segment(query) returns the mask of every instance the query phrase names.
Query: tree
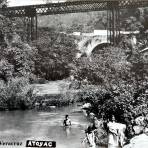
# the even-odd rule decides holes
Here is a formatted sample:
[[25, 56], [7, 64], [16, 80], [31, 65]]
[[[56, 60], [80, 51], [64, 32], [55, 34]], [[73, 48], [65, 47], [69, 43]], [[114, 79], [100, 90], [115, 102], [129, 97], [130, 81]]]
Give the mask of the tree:
[[35, 69], [36, 73], [39, 77], [42, 77], [48, 80], [54, 80], [66, 78], [69, 76], [70, 70], [69, 65], [73, 60], [75, 58], [76, 48], [75, 39], [70, 36], [65, 35], [67, 34], [52, 32], [48, 31], [50, 32], [45, 31], [44, 34], [42, 31], [43, 36], [41, 36], [35, 44], [38, 50], [38, 57], [35, 63], [36, 63]]

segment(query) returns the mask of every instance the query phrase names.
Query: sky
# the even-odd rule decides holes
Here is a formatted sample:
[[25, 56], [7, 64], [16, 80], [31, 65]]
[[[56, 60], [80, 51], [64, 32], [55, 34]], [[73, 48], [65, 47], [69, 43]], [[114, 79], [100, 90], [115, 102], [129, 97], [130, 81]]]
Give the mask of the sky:
[[45, 0], [7, 0], [8, 2], [8, 6], [16, 6], [29, 5], [40, 4], [44, 4], [45, 2]]
[[[46, 0], [7, 0], [8, 4], [8, 6], [17, 6], [30, 5], [40, 4], [44, 4], [46, 1]], [[58, 2], [65, 2], [65, 0], [47, 0], [47, 1], [57, 3]]]

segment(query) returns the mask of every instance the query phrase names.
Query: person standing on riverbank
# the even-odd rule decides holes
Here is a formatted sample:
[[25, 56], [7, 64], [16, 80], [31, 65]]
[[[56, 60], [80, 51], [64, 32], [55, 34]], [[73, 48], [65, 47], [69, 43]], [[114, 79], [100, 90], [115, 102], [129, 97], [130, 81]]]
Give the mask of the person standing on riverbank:
[[112, 121], [109, 121], [108, 125], [107, 123], [108, 131], [108, 148], [119, 148], [118, 145], [119, 147], [118, 140], [118, 133], [115, 120], [115, 116], [112, 116]]
[[88, 148], [96, 148], [95, 137], [94, 131], [95, 129], [93, 123], [91, 123], [88, 127], [85, 132], [86, 134], [87, 141], [88, 145]]
[[104, 128], [103, 121], [103, 119], [99, 119], [98, 121], [98, 119], [95, 115], [93, 122], [94, 125], [93, 125], [95, 129], [94, 131], [95, 139], [96, 144], [101, 145], [105, 145], [107, 141], [107, 133]]
[[111, 121], [107, 124], [108, 130], [108, 148], [123, 148], [124, 143], [125, 135], [124, 133], [126, 129], [126, 125], [124, 124], [119, 123], [115, 122], [115, 116], [112, 116], [112, 121]]

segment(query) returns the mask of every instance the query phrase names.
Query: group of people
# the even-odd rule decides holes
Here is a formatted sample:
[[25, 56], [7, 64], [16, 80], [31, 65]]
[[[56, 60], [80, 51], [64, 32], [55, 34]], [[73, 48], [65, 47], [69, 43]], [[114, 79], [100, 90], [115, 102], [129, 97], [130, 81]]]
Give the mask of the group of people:
[[[109, 122], [105, 122], [103, 123], [102, 121], [98, 121], [98, 120], [95, 116], [94, 119], [93, 123], [89, 125], [86, 131], [87, 143], [88, 141], [89, 148], [96, 148], [96, 139], [99, 138], [98, 140], [102, 140], [101, 139], [104, 133], [108, 138], [107, 137], [108, 148], [122, 148], [124, 144], [125, 136], [126, 125], [125, 124], [117, 123], [115, 119], [115, 116], [112, 116], [112, 118]], [[105, 132], [103, 131], [107, 131], [107, 135]]]
[[[85, 131], [86, 135], [86, 136], [82, 142], [86, 144], [88, 148], [96, 148], [96, 140], [101, 140], [103, 134], [106, 134], [108, 143], [108, 148], [122, 148], [124, 144], [125, 134], [124, 134], [126, 129], [126, 125], [125, 124], [117, 123], [115, 119], [115, 116], [112, 116], [112, 119], [110, 121], [106, 122], [104, 122], [101, 120], [99, 121], [94, 115], [93, 119], [93, 123], [92, 121]], [[66, 115], [64, 120], [63, 123], [64, 127], [70, 127], [72, 125], [68, 115]], [[104, 132], [106, 129], [107, 133]], [[99, 138], [100, 136], [100, 139], [96, 139]]]

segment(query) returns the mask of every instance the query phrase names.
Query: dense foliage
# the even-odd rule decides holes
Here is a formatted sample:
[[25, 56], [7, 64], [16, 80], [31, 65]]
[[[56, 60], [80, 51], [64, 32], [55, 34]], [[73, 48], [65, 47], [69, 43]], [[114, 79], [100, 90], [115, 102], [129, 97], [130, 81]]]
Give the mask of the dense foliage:
[[32, 48], [28, 45], [21, 42], [19, 43], [14, 43], [10, 46], [6, 48], [1, 48], [1, 53], [0, 58], [1, 62], [1, 74], [7, 79], [8, 76], [9, 78], [16, 77], [22, 77], [22, 76], [30, 78], [34, 71], [35, 71], [34, 66], [35, 68], [35, 61], [34, 63], [36, 53], [36, 49], [34, 48]]
[[[34, 68], [34, 59], [36, 52], [35, 48], [31, 48], [29, 45], [22, 42], [20, 37], [18, 36], [16, 32], [15, 23], [16, 19], [7, 18], [4, 16], [0, 14], [0, 48], [1, 52], [0, 59], [0, 110], [4, 110], [9, 109], [7, 110], [20, 109], [26, 109], [31, 108], [34, 101], [33, 98], [33, 88], [31, 88], [29, 82], [32, 77], [35, 77], [33, 76]], [[2, 1], [0, 1], [0, 4], [2, 4]]]
[[28, 48], [14, 47], [11, 46], [11, 47], [1, 49], [0, 64], [0, 87], [0, 110], [4, 110], [7, 109], [11, 110], [16, 109], [27, 109], [32, 107], [33, 103], [34, 96], [33, 95], [33, 89], [30, 85], [29, 82], [32, 77], [34, 77], [32, 73], [34, 67], [34, 63], [29, 59], [32, 59], [33, 58], [29, 56], [33, 56]]
[[76, 49], [75, 39], [72, 37], [62, 33], [56, 33], [55, 31], [51, 30], [49, 30], [45, 28], [41, 30], [41, 36], [37, 39], [39, 40], [35, 41], [34, 46], [36, 46], [38, 50], [38, 53], [37, 58], [35, 62], [35, 74], [46, 79], [47, 80], [56, 80], [63, 79], [69, 77], [70, 69], [69, 65], [70, 65], [75, 57]]
[[33, 89], [29, 84], [29, 80], [23, 77], [19, 77], [21, 78], [10, 79], [12, 80], [7, 83], [7, 84], [2, 81], [0, 81], [0, 110], [4, 110], [9, 109], [7, 110], [22, 109], [27, 109], [32, 108], [33, 104], [34, 104], [34, 100]]
[[[81, 83], [85, 84], [82, 88], [84, 92], [81, 96], [82, 101], [90, 102], [92, 106], [90, 110], [99, 116], [109, 119], [113, 113], [119, 122], [130, 124], [132, 118], [133, 118], [144, 113], [147, 114], [148, 112], [147, 108], [148, 106], [148, 93], [146, 96], [146, 91], [148, 88], [147, 79], [148, 71], [146, 67], [148, 64], [144, 62], [141, 54], [136, 49], [132, 51], [131, 57], [127, 62], [127, 57], [125, 50], [121, 48], [113, 47], [109, 47], [104, 49], [103, 53], [98, 54], [91, 57], [91, 61], [87, 58], [83, 58], [76, 61], [73, 67], [73, 76], [80, 81], [85, 81], [88, 83]], [[90, 84], [94, 85], [91, 89]]]

